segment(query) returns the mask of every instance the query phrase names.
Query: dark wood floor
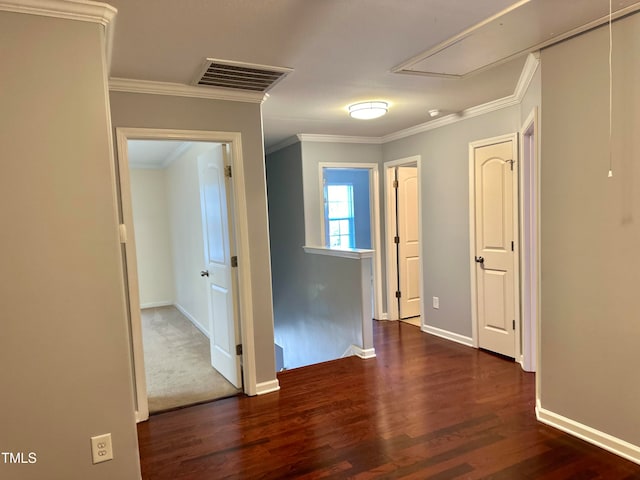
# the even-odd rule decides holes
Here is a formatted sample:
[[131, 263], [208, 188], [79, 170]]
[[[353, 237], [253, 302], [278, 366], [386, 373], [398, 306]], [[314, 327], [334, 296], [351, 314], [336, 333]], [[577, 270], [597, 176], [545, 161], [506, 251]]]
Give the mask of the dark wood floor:
[[283, 479], [294, 478], [317, 479], [454, 479], [608, 479], [640, 479], [639, 466], [537, 422], [534, 413], [534, 375], [523, 372], [517, 364], [481, 351], [459, 345], [419, 332], [417, 327], [397, 322], [373, 322], [377, 359], [363, 360], [353, 357], [285, 372], [279, 375], [281, 391], [259, 397], [235, 397], [155, 416], [138, 427], [143, 479]]

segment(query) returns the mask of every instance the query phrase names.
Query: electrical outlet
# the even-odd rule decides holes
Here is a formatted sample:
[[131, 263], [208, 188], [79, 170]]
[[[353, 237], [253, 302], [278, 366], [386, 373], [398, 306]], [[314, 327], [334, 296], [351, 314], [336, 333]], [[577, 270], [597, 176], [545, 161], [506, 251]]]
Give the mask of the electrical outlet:
[[93, 464], [99, 463], [113, 459], [113, 452], [112, 447], [111, 434], [107, 433], [102, 435], [91, 437], [92, 454]]
[[433, 308], [435, 309], [439, 309], [439, 297], [433, 297]]

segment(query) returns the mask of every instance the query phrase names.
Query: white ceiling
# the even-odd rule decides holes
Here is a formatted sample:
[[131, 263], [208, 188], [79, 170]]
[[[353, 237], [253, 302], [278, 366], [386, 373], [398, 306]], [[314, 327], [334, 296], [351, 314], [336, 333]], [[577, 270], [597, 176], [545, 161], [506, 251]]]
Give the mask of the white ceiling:
[[[525, 60], [524, 53], [567, 31], [608, 14], [608, 0], [364, 0], [106, 0], [118, 9], [111, 72], [111, 77], [192, 84], [206, 57], [288, 68], [295, 70], [271, 90], [263, 106], [265, 142], [268, 147], [298, 133], [379, 137], [429, 121], [428, 109], [438, 108], [445, 115], [513, 94]], [[360, 121], [347, 117], [346, 105], [361, 100], [387, 100], [392, 104], [387, 116], [371, 121]], [[438, 69], [449, 69], [455, 74], [473, 71], [485, 64], [497, 62], [493, 67], [459, 78], [392, 73], [394, 69], [414, 59], [411, 68], [421, 71], [429, 68], [424, 62], [435, 50]], [[459, 34], [511, 7], [512, 12], [472, 31], [472, 36]], [[637, 3], [631, 0], [613, 0], [613, 11]], [[518, 53], [509, 62], [500, 60]], [[451, 48], [461, 38], [463, 45]]]
[[[502, 62], [558, 42], [584, 30], [606, 22], [609, 14], [609, 0], [591, 2], [579, 1], [537, 0], [521, 0], [509, 8], [414, 58], [393, 70], [405, 73], [434, 74], [453, 76], [462, 76], [471, 74], [480, 70], [490, 68]], [[612, 3], [612, 13], [637, 9], [637, 0], [618, 0]]]
[[167, 167], [170, 162], [181, 152], [185, 150], [190, 144], [189, 142], [176, 141], [168, 140], [164, 141], [142, 140], [128, 140], [127, 145], [129, 167], [136, 169], [158, 169]]

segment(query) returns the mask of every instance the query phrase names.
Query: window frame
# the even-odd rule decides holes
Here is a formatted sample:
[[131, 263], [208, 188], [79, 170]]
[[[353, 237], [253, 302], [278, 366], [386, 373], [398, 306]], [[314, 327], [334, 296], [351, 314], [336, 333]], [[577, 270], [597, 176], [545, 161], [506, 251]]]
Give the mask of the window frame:
[[[328, 248], [354, 248], [356, 243], [355, 234], [355, 217], [354, 194], [353, 183], [334, 183], [328, 184], [323, 181], [324, 189], [324, 220], [325, 230], [324, 234], [325, 240], [325, 246]], [[348, 197], [347, 204], [348, 216], [342, 216], [330, 217], [330, 203], [346, 203], [344, 202], [330, 200], [329, 195], [329, 187], [347, 187]], [[341, 222], [339, 223], [348, 222], [348, 233], [344, 234], [341, 232], [336, 235], [331, 235], [331, 225], [335, 222]], [[347, 237], [348, 241], [348, 246], [343, 245], [341, 240], [339, 245], [332, 245], [332, 238], [339, 237], [337, 238]]]

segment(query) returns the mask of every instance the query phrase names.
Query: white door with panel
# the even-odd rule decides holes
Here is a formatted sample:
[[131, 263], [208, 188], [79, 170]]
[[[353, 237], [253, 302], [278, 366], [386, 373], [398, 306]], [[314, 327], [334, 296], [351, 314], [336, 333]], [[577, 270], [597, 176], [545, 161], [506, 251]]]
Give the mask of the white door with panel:
[[397, 213], [398, 231], [397, 235], [398, 247], [399, 307], [399, 317], [404, 319], [420, 315], [420, 276], [418, 198], [418, 186], [417, 167], [397, 167]]
[[475, 204], [475, 241], [476, 307], [478, 327], [478, 347], [511, 357], [515, 357], [516, 288], [514, 243], [515, 239], [514, 215], [517, 211], [517, 178], [515, 164], [513, 140], [474, 148]]
[[232, 217], [229, 207], [228, 196], [231, 186], [229, 179], [225, 174], [227, 145], [217, 144], [210, 150], [199, 156], [198, 159], [205, 253], [204, 263], [206, 268], [200, 273], [207, 283], [208, 297], [210, 345], [212, 366], [237, 388], [241, 387], [241, 374], [240, 355], [235, 354], [240, 332], [236, 320], [236, 304], [234, 296], [234, 281], [235, 273], [232, 267], [232, 258], [230, 221]]

